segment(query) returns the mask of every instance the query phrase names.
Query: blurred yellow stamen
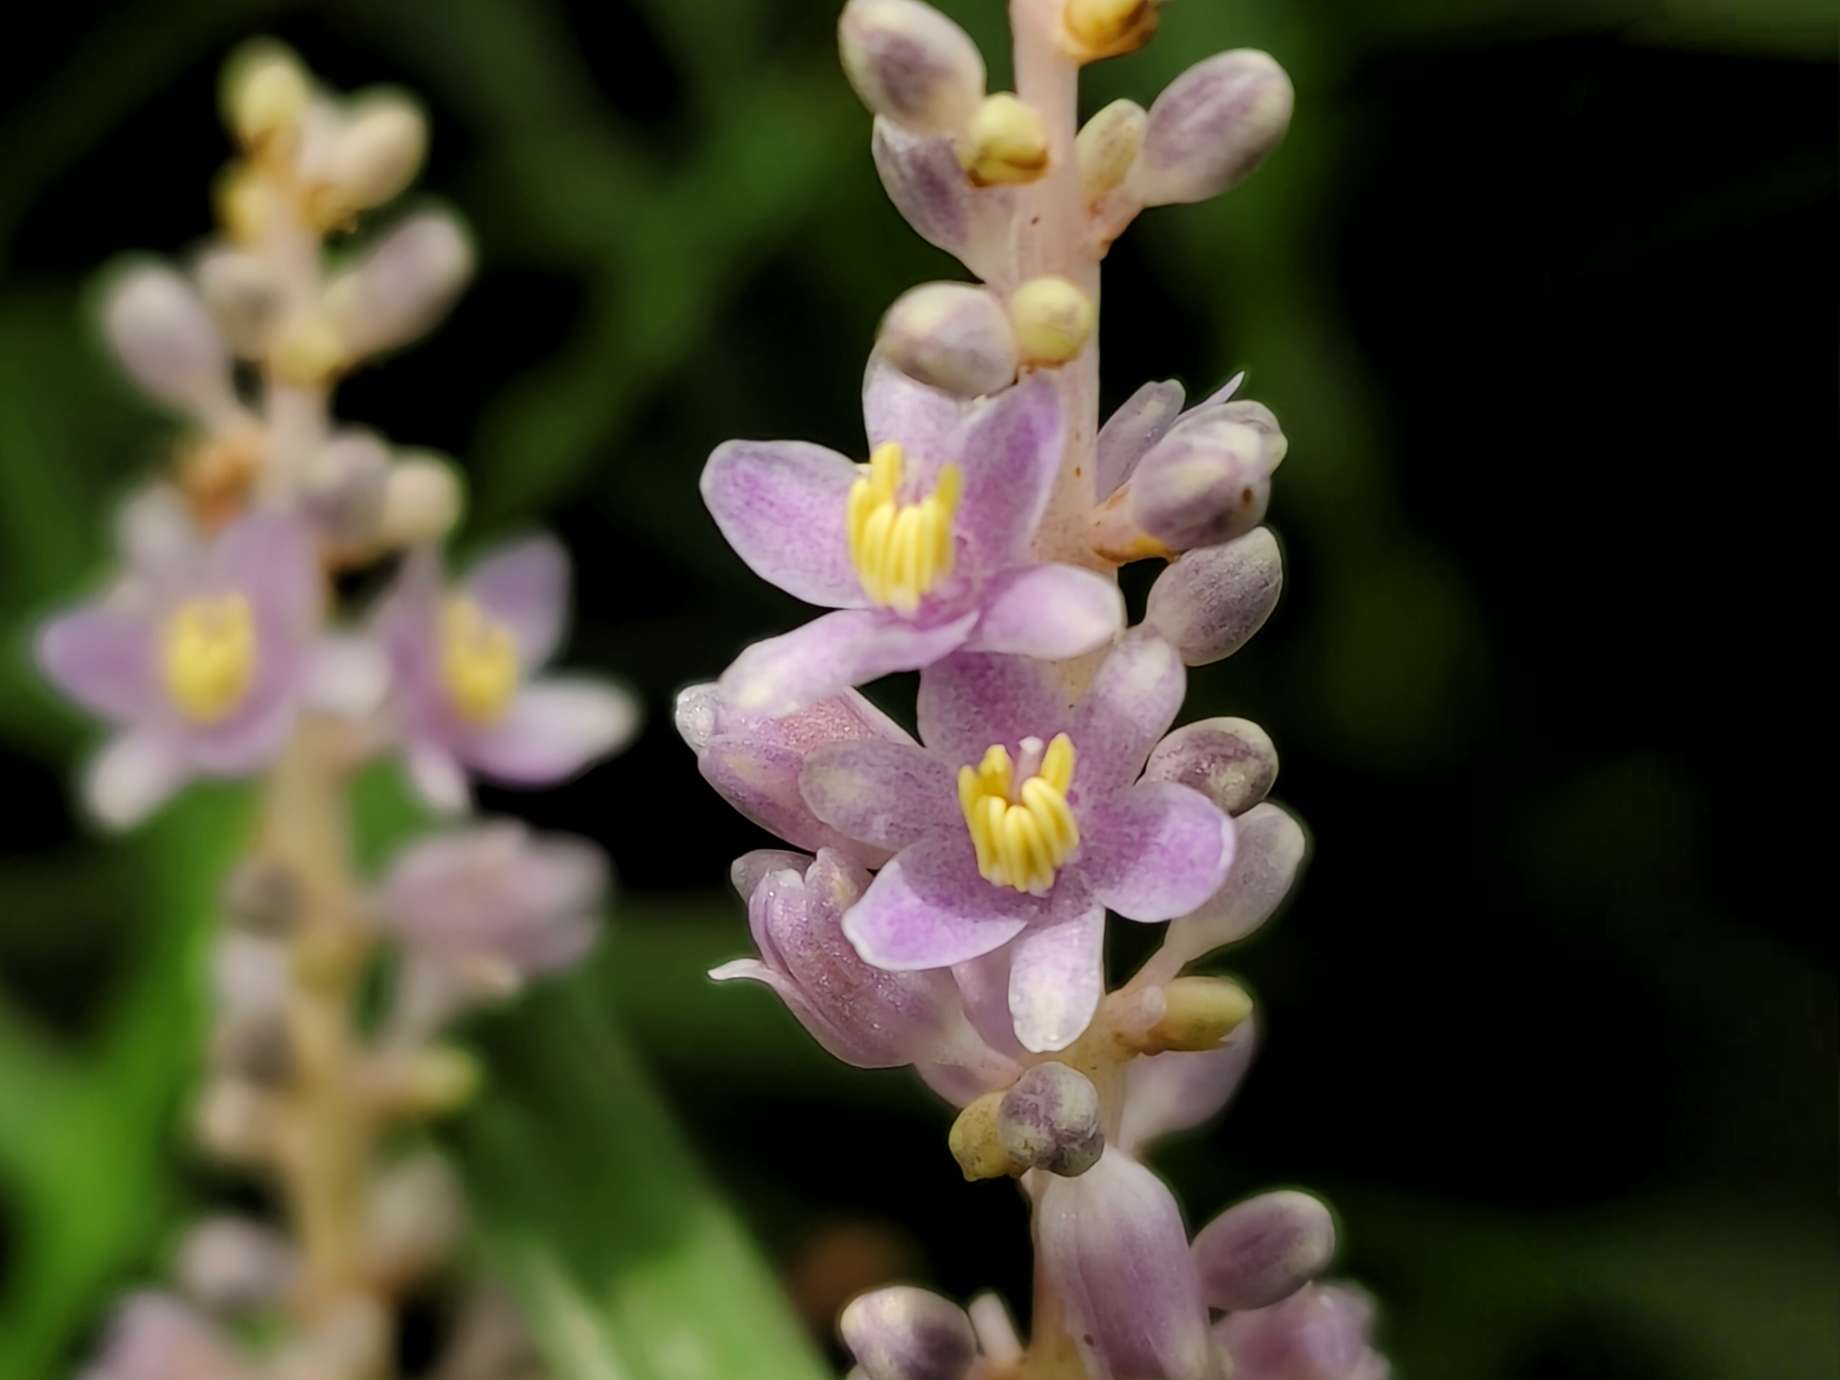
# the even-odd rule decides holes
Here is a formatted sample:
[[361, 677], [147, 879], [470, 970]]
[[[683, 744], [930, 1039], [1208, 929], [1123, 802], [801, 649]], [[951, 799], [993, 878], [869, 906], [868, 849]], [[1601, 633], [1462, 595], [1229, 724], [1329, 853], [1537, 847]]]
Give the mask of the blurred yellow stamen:
[[960, 493], [960, 472], [954, 464], [941, 467], [934, 492], [920, 502], [904, 503], [898, 498], [905, 465], [902, 447], [892, 440], [878, 447], [870, 459], [868, 473], [854, 482], [847, 500], [846, 525], [851, 561], [871, 602], [912, 614], [922, 597], [950, 572], [953, 564], [952, 520]]
[[1015, 788], [1017, 766], [1004, 746], [992, 745], [977, 766], [962, 766], [958, 779], [960, 804], [976, 853], [980, 873], [987, 881], [1039, 896], [1048, 892], [1060, 867], [1071, 861], [1079, 846], [1079, 827], [1066, 798], [1075, 767], [1075, 750], [1065, 733], [1056, 735], [1043, 751], [1038, 739], [1023, 740], [1024, 761], [1039, 754], [1039, 767]]
[[195, 724], [208, 725], [223, 720], [243, 702], [253, 681], [256, 659], [256, 640], [252, 613], [246, 598], [235, 593], [188, 600], [172, 614], [165, 627], [161, 670], [168, 694], [184, 716]]
[[442, 611], [440, 635], [440, 676], [455, 708], [462, 719], [477, 726], [491, 725], [504, 715], [519, 687], [520, 679], [516, 642], [508, 626], [486, 614], [473, 599], [456, 595], [448, 600]]

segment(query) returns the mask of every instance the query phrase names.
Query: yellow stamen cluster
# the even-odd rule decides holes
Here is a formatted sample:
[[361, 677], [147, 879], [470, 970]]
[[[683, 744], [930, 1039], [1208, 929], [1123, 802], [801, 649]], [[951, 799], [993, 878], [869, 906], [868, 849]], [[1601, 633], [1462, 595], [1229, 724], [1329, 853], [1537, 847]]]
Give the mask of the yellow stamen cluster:
[[488, 726], [502, 717], [517, 692], [521, 676], [515, 640], [509, 628], [483, 611], [473, 599], [456, 595], [446, 602], [441, 617], [439, 662], [441, 679], [459, 717], [476, 726]]
[[[1079, 827], [1066, 799], [1075, 767], [1075, 751], [1065, 733], [1054, 736], [1042, 755], [1039, 769], [1014, 791], [1015, 764], [1004, 746], [991, 745], [977, 767], [962, 766], [958, 779], [960, 804], [977, 856], [980, 873], [987, 881], [1035, 895], [1045, 894], [1053, 884], [1058, 869], [1072, 859], [1079, 845]], [[1023, 747], [1041, 751], [1039, 740], [1028, 740]]]
[[172, 701], [187, 719], [198, 725], [209, 725], [223, 720], [242, 703], [252, 684], [256, 663], [256, 640], [253, 616], [248, 600], [238, 593], [189, 599], [170, 616], [164, 629], [161, 664], [164, 685]]
[[850, 556], [865, 593], [873, 603], [911, 614], [921, 598], [951, 571], [954, 558], [952, 522], [962, 482], [956, 465], [942, 466], [934, 492], [920, 502], [904, 503], [898, 498], [905, 466], [901, 444], [887, 441], [872, 454], [867, 474], [856, 480], [848, 496], [846, 524]]

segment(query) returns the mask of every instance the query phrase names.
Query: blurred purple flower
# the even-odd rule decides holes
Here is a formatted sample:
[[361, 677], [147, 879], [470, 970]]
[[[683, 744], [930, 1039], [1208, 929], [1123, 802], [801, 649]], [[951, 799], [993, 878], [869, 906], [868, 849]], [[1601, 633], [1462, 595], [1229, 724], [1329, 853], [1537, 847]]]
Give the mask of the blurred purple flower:
[[248, 1380], [255, 1372], [235, 1355], [229, 1340], [216, 1325], [173, 1296], [148, 1292], [131, 1295], [117, 1308], [96, 1361], [82, 1375], [81, 1380]]
[[1274, 1306], [1230, 1314], [1215, 1326], [1215, 1336], [1232, 1360], [1234, 1380], [1387, 1380], [1391, 1366], [1372, 1344], [1373, 1304], [1365, 1293], [1349, 1285], [1333, 1282], [1308, 1285]]

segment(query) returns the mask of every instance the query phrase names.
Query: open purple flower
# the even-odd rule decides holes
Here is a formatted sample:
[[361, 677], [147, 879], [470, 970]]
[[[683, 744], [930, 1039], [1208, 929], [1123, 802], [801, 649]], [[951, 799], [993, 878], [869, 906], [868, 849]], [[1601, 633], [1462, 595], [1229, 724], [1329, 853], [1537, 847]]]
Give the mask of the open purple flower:
[[1148, 755], [1175, 718], [1184, 691], [1185, 669], [1169, 644], [1142, 629], [1129, 634], [1103, 662], [1082, 702], [1070, 707], [1045, 667], [1030, 658], [962, 653], [929, 668], [922, 677], [918, 708], [922, 746], [896, 742], [844, 742], [811, 753], [800, 776], [804, 798], [817, 818], [859, 841], [897, 851], [844, 921], [845, 931], [868, 963], [898, 971], [961, 965], [1011, 943], [1007, 999], [1018, 1039], [1036, 1053], [1064, 1048], [1085, 1028], [1101, 996], [1103, 919], [1107, 907], [1132, 920], [1161, 921], [1189, 912], [1215, 892], [1232, 861], [1234, 836], [1231, 819], [1199, 792], [1170, 781], [1138, 781]]
[[801, 442], [727, 442], [713, 453], [701, 479], [703, 496], [725, 537], [755, 573], [804, 601], [836, 609], [793, 632], [748, 647], [719, 682], [724, 697], [747, 713], [774, 717], [886, 674], [924, 667], [957, 650], [1018, 654], [1058, 661], [1104, 646], [1122, 624], [1124, 605], [1114, 584], [1088, 570], [1036, 562], [1028, 552], [1061, 463], [1065, 424], [1055, 384], [1039, 375], [969, 405], [905, 376], [879, 359], [870, 363], [863, 400], [871, 458], [866, 468], [824, 447]]
[[211, 544], [129, 552], [136, 564], [107, 596], [51, 620], [39, 633], [36, 650], [39, 667], [66, 695], [119, 728], [89, 769], [85, 794], [99, 819], [125, 828], [144, 818], [192, 775], [241, 776], [273, 760], [289, 733], [312, 667], [323, 596], [321, 575], [310, 530], [295, 517], [261, 511], [230, 524]]
[[541, 535], [500, 547], [477, 563], [458, 587], [445, 586], [435, 551], [421, 547], [410, 554], [397, 583], [379, 611], [377, 623], [393, 672], [393, 707], [412, 779], [432, 806], [450, 810], [464, 809], [470, 795], [463, 768], [510, 785], [543, 785], [563, 779], [623, 745], [637, 725], [638, 708], [628, 693], [602, 680], [580, 677], [536, 677], [560, 642], [567, 618], [568, 559], [560, 545]]

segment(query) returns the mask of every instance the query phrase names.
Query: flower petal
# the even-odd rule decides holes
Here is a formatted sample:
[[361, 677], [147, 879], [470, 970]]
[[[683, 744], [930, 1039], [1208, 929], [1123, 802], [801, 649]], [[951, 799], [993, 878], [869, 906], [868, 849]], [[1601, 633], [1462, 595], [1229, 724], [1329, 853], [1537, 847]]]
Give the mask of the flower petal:
[[1171, 1052], [1137, 1059], [1128, 1064], [1119, 1148], [1137, 1156], [1158, 1138], [1199, 1125], [1224, 1108], [1239, 1088], [1259, 1045], [1256, 1015], [1239, 1025], [1218, 1048], [1196, 1052]]
[[965, 483], [954, 526], [964, 543], [969, 567], [978, 570], [995, 570], [1011, 564], [1025, 549], [1041, 519], [1061, 463], [1065, 432], [1063, 404], [1054, 378], [1038, 372], [973, 407], [952, 444]]
[[1055, 661], [1080, 656], [1104, 646], [1123, 628], [1125, 616], [1124, 598], [1115, 582], [1095, 572], [1058, 564], [1016, 566], [993, 577], [983, 588], [981, 619], [964, 649], [973, 652], [1006, 653]]
[[1198, 790], [1229, 815], [1240, 816], [1264, 799], [1275, 782], [1279, 766], [1275, 746], [1262, 728], [1246, 719], [1219, 717], [1187, 724], [1166, 737], [1153, 751], [1146, 766], [1145, 779], [1175, 782]]
[[843, 930], [867, 963], [895, 971], [948, 967], [988, 953], [1014, 937], [1041, 908], [1038, 899], [990, 884], [978, 875], [968, 838], [937, 837], [909, 846], [882, 869], [860, 901], [844, 916]]
[[1016, 195], [1015, 187], [973, 187], [959, 165], [951, 139], [917, 134], [880, 115], [873, 125], [872, 152], [875, 165], [890, 201], [921, 238], [959, 259], [974, 275], [994, 285], [1002, 285], [1013, 270], [1009, 267]]
[[804, 849], [833, 848], [871, 867], [887, 860], [888, 850], [867, 846], [831, 828], [811, 813], [799, 792], [799, 777], [805, 754], [791, 748], [739, 735], [724, 735], [711, 740], [698, 760], [699, 771], [720, 796], [744, 816], [777, 837]]
[[176, 739], [148, 728], [124, 733], [106, 744], [89, 764], [84, 781], [84, 798], [98, 820], [111, 829], [127, 829], [141, 822], [169, 798], [191, 773]]
[[371, 638], [349, 634], [331, 634], [320, 639], [310, 654], [306, 694], [312, 707], [341, 717], [364, 718], [380, 709], [389, 691], [389, 664], [381, 646]]
[[35, 650], [38, 667], [59, 690], [84, 708], [104, 718], [119, 722], [139, 718], [148, 711], [158, 693], [155, 677], [153, 633], [145, 617], [97, 602], [51, 620], [39, 630]]
[[1108, 497], [1129, 478], [1138, 461], [1168, 431], [1181, 411], [1185, 394], [1182, 384], [1172, 380], [1145, 383], [1113, 413], [1101, 428], [1095, 443], [1095, 498], [1102, 500]]
[[1290, 889], [1307, 853], [1307, 838], [1300, 824], [1278, 806], [1264, 801], [1236, 820], [1236, 844], [1233, 863], [1218, 890], [1199, 906], [1168, 927], [1162, 949], [1150, 960], [1159, 974], [1171, 976], [1186, 963], [1251, 934], [1274, 913]]
[[701, 495], [725, 538], [754, 573], [806, 602], [832, 608], [858, 608], [868, 603], [849, 555], [846, 521], [848, 495], [859, 474], [857, 466], [838, 452], [804, 442], [731, 441], [719, 446], [709, 458], [701, 479]]
[[464, 581], [467, 591], [491, 617], [508, 626], [515, 643], [520, 664], [527, 670], [545, 664], [554, 655], [568, 620], [570, 565], [566, 551], [554, 537], [540, 534], [495, 548], [472, 568]]
[[1096, 906], [1078, 918], [1027, 932], [1011, 946], [1009, 1005], [1017, 1038], [1025, 1049], [1038, 1053], [1057, 1051], [1072, 1043], [1088, 1026], [1104, 991], [1103, 953], [1104, 911]]
[[845, 1343], [869, 1380], [963, 1380], [977, 1363], [977, 1339], [965, 1311], [944, 1298], [912, 1286], [890, 1286], [857, 1297], [843, 1310], [838, 1327]]
[[744, 902], [751, 897], [755, 888], [771, 873], [790, 869], [802, 877], [813, 859], [804, 853], [778, 849], [756, 849], [735, 860], [730, 869], [730, 883]]
[[1167, 1186], [1135, 1160], [1110, 1146], [1096, 1165], [1078, 1178], [1050, 1178], [1038, 1201], [1035, 1232], [1039, 1263], [1066, 1313], [1067, 1328], [1091, 1373], [1103, 1380], [1125, 1380], [1153, 1376], [1168, 1380], [1210, 1380], [1216, 1373], [1206, 1309], [1179, 1209]]
[[1071, 734], [1080, 759], [1073, 790], [1099, 799], [1109, 789], [1128, 784], [1138, 777], [1153, 746], [1166, 734], [1183, 701], [1187, 675], [1176, 650], [1150, 630], [1140, 627], [1129, 631], [1098, 669], [1074, 722]]
[[819, 748], [807, 757], [798, 780], [804, 802], [818, 818], [850, 838], [894, 851], [929, 833], [951, 826], [958, 815], [956, 787], [952, 772], [940, 757], [916, 745], [862, 739]]
[[926, 667], [960, 646], [976, 622], [975, 611], [933, 627], [917, 627], [882, 611], [850, 609], [824, 615], [794, 631], [752, 645], [726, 670], [719, 683], [723, 698], [740, 712], [766, 717], [789, 715], [821, 699], [888, 674]]
[[923, 670], [916, 704], [921, 740], [948, 763], [974, 764], [991, 744], [1002, 744], [1012, 750], [1023, 737], [1034, 736], [1047, 740], [1067, 726], [1072, 716], [1065, 696], [1047, 666], [1025, 657], [959, 652]]
[[215, 575], [245, 595], [254, 606], [258, 622], [271, 622], [295, 639], [315, 624], [326, 592], [311, 528], [295, 514], [264, 510], [251, 513], [226, 528], [212, 549], [211, 562]]
[[588, 679], [554, 678], [534, 683], [520, 691], [500, 721], [469, 739], [459, 754], [472, 768], [504, 782], [533, 785], [553, 782], [580, 771], [595, 760], [619, 749], [632, 735], [640, 718], [638, 704], [627, 691], [610, 683]]
[[443, 746], [427, 741], [410, 743], [405, 753], [405, 763], [411, 783], [424, 802], [438, 812], [451, 814], [466, 811], [471, 805], [471, 789], [464, 770], [456, 758]]
[[1080, 867], [1089, 885], [1106, 906], [1129, 919], [1156, 922], [1187, 914], [1213, 895], [1226, 877], [1234, 853], [1234, 821], [1198, 791], [1170, 782], [1142, 782], [1096, 808], [1089, 817]]
[[871, 451], [890, 440], [903, 446], [909, 468], [908, 477], [918, 487], [927, 488], [941, 464], [960, 460], [953, 443], [966, 411], [966, 403], [939, 389], [926, 385], [897, 368], [878, 352], [871, 356], [864, 376], [863, 397], [866, 436]]

